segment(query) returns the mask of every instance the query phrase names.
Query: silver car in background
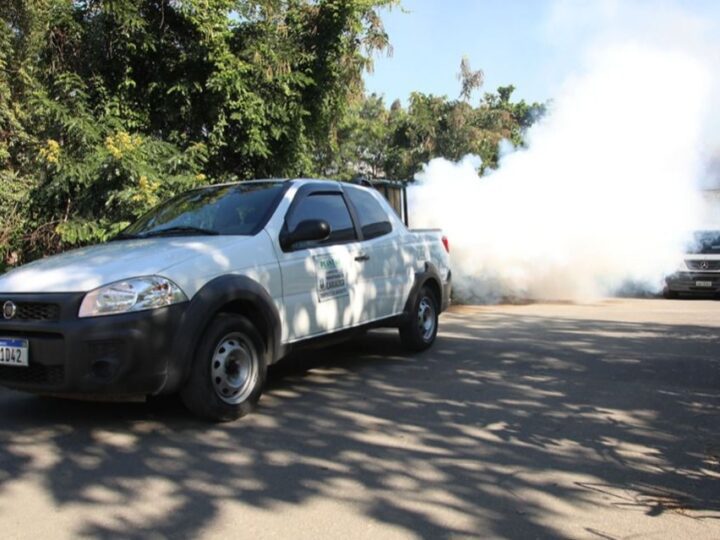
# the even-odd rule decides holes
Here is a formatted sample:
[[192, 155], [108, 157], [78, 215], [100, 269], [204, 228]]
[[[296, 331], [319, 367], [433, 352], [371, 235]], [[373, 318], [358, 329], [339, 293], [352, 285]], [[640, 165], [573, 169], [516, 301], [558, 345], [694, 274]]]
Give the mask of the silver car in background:
[[663, 292], [664, 298], [675, 298], [681, 295], [706, 296], [710, 295], [714, 296], [720, 294], [720, 231], [714, 230], [710, 231], [697, 231], [694, 235], [694, 240], [688, 249], [681, 267], [674, 273], [666, 278], [666, 285]]

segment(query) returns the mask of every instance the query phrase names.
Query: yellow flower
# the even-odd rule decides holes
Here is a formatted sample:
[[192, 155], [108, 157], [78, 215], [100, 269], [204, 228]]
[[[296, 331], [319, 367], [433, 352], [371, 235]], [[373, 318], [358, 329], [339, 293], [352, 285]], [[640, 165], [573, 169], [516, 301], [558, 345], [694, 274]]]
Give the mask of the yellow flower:
[[107, 149], [116, 159], [120, 159], [122, 157], [122, 153], [114, 144], [113, 138], [110, 136], [108, 136], [105, 141], [105, 145]]
[[137, 192], [130, 198], [135, 202], [139, 202], [144, 203], [148, 206], [154, 206], [160, 201], [156, 193], [160, 186], [158, 181], [149, 180], [146, 175], [141, 175], [138, 180]]
[[195, 179], [200, 182], [205, 181], [207, 177], [206, 176], [206, 175], [202, 173], [199, 173], [195, 175]]
[[57, 164], [59, 160], [61, 149], [60, 144], [56, 140], [52, 139], [48, 139], [46, 142], [46, 146], [40, 149], [39, 153], [40, 157], [50, 164]]
[[105, 144], [106, 149], [112, 154], [115, 159], [121, 159], [123, 155], [139, 147], [142, 143], [142, 138], [138, 135], [131, 136], [127, 131], [118, 131], [114, 136], [112, 135], [106, 137]]

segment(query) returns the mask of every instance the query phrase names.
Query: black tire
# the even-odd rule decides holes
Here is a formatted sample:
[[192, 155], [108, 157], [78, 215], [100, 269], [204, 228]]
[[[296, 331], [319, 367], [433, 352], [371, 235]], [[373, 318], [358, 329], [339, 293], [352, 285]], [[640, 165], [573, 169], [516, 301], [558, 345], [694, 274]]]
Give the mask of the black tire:
[[267, 373], [267, 349], [262, 338], [252, 323], [244, 316], [232, 314], [218, 314], [205, 330], [196, 350], [189, 377], [181, 391], [180, 395], [186, 407], [197, 416], [214, 421], [223, 422], [232, 421], [248, 414], [254, 409], [262, 393]]
[[672, 291], [667, 287], [666, 286], [663, 290], [663, 297], [666, 299], [676, 299], [678, 298], [678, 294], [676, 291]]
[[420, 291], [415, 300], [409, 314], [408, 320], [399, 327], [399, 333], [401, 342], [406, 349], [412, 352], [418, 352], [423, 351], [431, 347], [435, 340], [438, 329], [439, 316], [438, 301], [432, 291], [428, 287], [423, 287]]

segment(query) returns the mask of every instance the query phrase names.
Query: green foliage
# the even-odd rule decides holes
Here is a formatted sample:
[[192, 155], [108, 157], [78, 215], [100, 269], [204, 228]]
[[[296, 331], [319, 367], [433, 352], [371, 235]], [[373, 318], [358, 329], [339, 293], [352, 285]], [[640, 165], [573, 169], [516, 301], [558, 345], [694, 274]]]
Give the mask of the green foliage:
[[373, 178], [411, 179], [432, 158], [441, 156], [455, 161], [468, 154], [476, 154], [483, 159], [482, 171], [498, 167], [500, 141], [507, 140], [515, 146], [522, 146], [525, 130], [544, 114], [545, 106], [539, 103], [512, 102], [513, 86], [499, 87], [495, 93], [486, 93], [478, 106], [474, 107], [466, 101], [481, 82], [482, 72], [473, 72], [464, 58], [461, 81], [463, 87], [461, 100], [449, 100], [445, 97], [416, 93], [411, 94], [407, 110], [398, 101], [387, 110], [381, 98], [371, 94], [355, 105], [354, 111], [340, 132], [341, 142], [334, 173], [345, 179], [359, 174]]
[[41, 253], [79, 244], [104, 240], [123, 223], [145, 212], [164, 198], [193, 186], [199, 179], [206, 157], [203, 145], [195, 145], [182, 152], [177, 146], [153, 136], [127, 132], [123, 120], [115, 108], [96, 110], [91, 95], [104, 92], [96, 79], [90, 85], [76, 74], [64, 72], [57, 75], [51, 88], [39, 87], [33, 91], [30, 99], [34, 122], [41, 134], [34, 162], [38, 182], [30, 194], [29, 219], [36, 228], [25, 250]]
[[511, 101], [512, 85], [485, 95], [477, 107], [468, 102], [482, 84], [483, 71], [473, 71], [465, 58], [460, 65], [461, 101], [414, 92], [406, 109], [396, 102], [388, 109], [380, 96], [364, 96], [362, 74], [372, 67], [372, 54], [388, 48], [388, 39], [377, 10], [395, 5], [397, 0], [9, 0], [0, 2], [0, 216], [0, 268], [70, 247], [106, 240], [158, 202], [197, 184], [251, 178], [315, 175], [348, 179], [359, 174], [371, 177], [411, 178], [424, 162], [438, 155], [456, 159], [467, 153], [480, 154], [486, 167], [496, 167], [499, 140], [506, 139], [520, 146], [525, 129], [544, 111], [542, 105]]
[[27, 179], [20, 176], [13, 171], [3, 170], [0, 174], [0, 213], [3, 217], [0, 228], [0, 272], [4, 271], [6, 266], [15, 264], [21, 260], [21, 253], [18, 249], [22, 241], [23, 232], [27, 225], [27, 211], [29, 203], [28, 193], [32, 190]]
[[356, 101], [352, 104], [349, 112], [338, 130], [338, 138], [339, 143], [334, 158], [334, 163], [324, 172], [326, 176], [338, 177], [346, 180], [358, 175], [374, 178], [381, 178], [384, 173], [385, 164], [388, 158], [388, 150], [391, 146], [390, 136], [391, 132], [389, 120], [390, 113], [385, 109], [382, 97], [372, 95]]
[[372, 52], [387, 47], [387, 38], [376, 9], [394, 4], [395, 0], [119, 0], [108, 2], [86, 0], [9, 0], [0, 4], [0, 211], [6, 218], [0, 222], [0, 259], [2, 266], [74, 246], [106, 239], [157, 202], [198, 183], [257, 177], [321, 174], [337, 150], [337, 131], [350, 112], [350, 103], [362, 94], [362, 72], [370, 66]]

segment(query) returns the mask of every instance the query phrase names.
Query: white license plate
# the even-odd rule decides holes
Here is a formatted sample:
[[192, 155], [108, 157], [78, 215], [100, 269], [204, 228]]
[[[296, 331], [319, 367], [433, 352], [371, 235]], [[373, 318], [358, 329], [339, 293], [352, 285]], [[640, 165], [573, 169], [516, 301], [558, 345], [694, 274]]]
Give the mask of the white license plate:
[[712, 281], [696, 281], [695, 284], [696, 287], [712, 287]]
[[27, 340], [10, 338], [0, 338], [0, 365], [9, 366], [27, 367], [29, 364], [29, 345]]

